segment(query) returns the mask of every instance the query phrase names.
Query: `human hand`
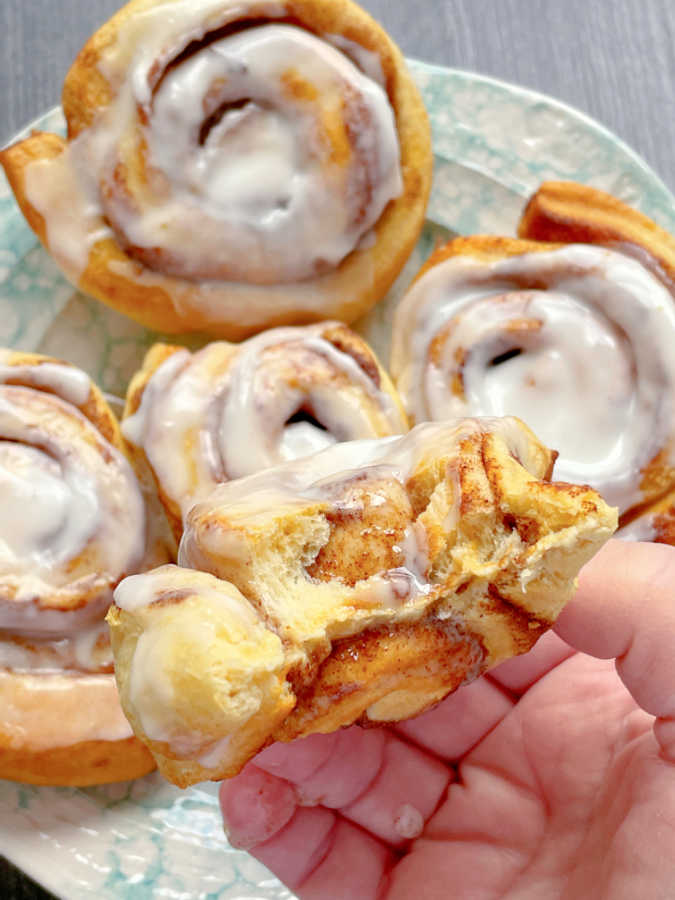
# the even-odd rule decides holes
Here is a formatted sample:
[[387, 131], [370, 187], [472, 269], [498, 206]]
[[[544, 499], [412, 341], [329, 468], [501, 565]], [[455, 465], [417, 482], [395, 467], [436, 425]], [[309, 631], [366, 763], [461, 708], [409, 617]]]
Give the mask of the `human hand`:
[[508, 662], [455, 693], [431, 711], [391, 729], [352, 729], [267, 748], [236, 778], [221, 785], [221, 804], [231, 842], [250, 851], [304, 900], [407, 900], [525, 898], [656, 900], [675, 897], [675, 550], [664, 545], [610, 542], [581, 573], [579, 590], [551, 631], [527, 655]]

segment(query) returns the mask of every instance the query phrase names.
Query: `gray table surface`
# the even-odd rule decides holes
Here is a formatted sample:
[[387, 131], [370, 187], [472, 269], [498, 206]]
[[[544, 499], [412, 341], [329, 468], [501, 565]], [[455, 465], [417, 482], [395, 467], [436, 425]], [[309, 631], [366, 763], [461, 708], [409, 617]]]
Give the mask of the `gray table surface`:
[[[652, 166], [672, 191], [675, 185], [675, 0], [411, 0], [365, 0], [364, 5], [382, 22], [407, 55], [427, 61], [488, 74], [550, 94], [590, 114], [631, 145]], [[58, 102], [62, 80], [73, 57], [92, 31], [119, 6], [119, 0], [4, 0], [0, 6], [0, 144], [6, 142], [20, 128]], [[0, 865], [0, 896], [38, 898], [46, 896]]]

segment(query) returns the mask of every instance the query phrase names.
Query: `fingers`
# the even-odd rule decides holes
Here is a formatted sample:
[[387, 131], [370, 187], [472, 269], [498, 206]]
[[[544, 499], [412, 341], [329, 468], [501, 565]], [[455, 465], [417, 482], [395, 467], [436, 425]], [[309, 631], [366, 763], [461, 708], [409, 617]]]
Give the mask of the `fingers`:
[[460, 759], [497, 724], [513, 707], [514, 703], [503, 691], [486, 679], [482, 678], [472, 683], [460, 688], [431, 710], [415, 718], [399, 724], [397, 730], [424, 749], [450, 762], [455, 762]]
[[352, 728], [329, 735], [316, 735], [288, 744], [278, 743], [259, 754], [255, 761], [259, 767], [292, 783], [302, 804], [307, 806], [320, 804], [331, 809], [339, 809], [355, 801], [373, 782], [382, 768], [385, 733], [382, 729], [365, 730], [358, 728]]
[[[444, 795], [452, 776], [449, 768], [423, 751], [400, 740], [384, 729], [364, 729], [353, 727], [331, 736], [318, 735], [290, 744], [277, 744], [260, 754], [255, 760], [256, 766], [291, 783], [301, 804], [305, 806], [319, 804], [332, 809], [338, 809], [343, 816], [392, 846], [399, 846], [418, 835]], [[308, 771], [303, 771], [297, 764], [299, 753]]]
[[293, 742], [293, 752], [289, 755], [284, 744], [275, 744], [259, 753], [255, 761], [270, 773], [286, 779], [296, 784], [302, 779], [309, 781], [314, 774], [328, 759], [333, 752], [336, 743], [340, 741], [345, 732], [339, 731], [329, 734], [313, 734], [303, 739]]
[[396, 860], [393, 853], [376, 840], [349, 823], [337, 817], [329, 851], [303, 882], [298, 893], [302, 900], [366, 900], [374, 900], [382, 896], [382, 886], [390, 869]]
[[286, 782], [258, 769], [255, 765], [249, 765], [239, 776], [221, 785], [220, 797], [225, 825], [232, 844], [247, 849], [302, 898], [339, 900], [356, 897], [371, 900], [377, 897], [381, 884], [394, 860], [393, 854], [381, 843], [327, 809], [299, 807], [292, 787]]
[[382, 765], [374, 781], [358, 798], [341, 810], [342, 814], [395, 847], [417, 837], [423, 832], [426, 821], [431, 817], [445, 793], [453, 775], [447, 767], [430, 756], [387, 733], [387, 739], [384, 743]]
[[675, 549], [666, 545], [612, 541], [582, 570], [578, 592], [561, 615], [555, 627], [556, 632], [573, 647], [598, 658], [616, 658], [616, 670], [635, 700], [644, 710], [658, 718], [655, 728], [656, 737], [665, 753], [673, 760], [675, 753]]
[[227, 781], [222, 784], [220, 792], [221, 806], [231, 843], [241, 849], [248, 849], [264, 842], [281, 830], [290, 820], [297, 810], [297, 797], [291, 785], [287, 782], [274, 777], [252, 765], [247, 765], [236, 780], [236, 789], [232, 789], [235, 781]]
[[526, 692], [534, 683], [572, 655], [576, 651], [553, 632], [549, 631], [544, 634], [527, 654], [508, 660], [489, 672], [488, 678], [496, 682], [513, 693], [519, 696]]

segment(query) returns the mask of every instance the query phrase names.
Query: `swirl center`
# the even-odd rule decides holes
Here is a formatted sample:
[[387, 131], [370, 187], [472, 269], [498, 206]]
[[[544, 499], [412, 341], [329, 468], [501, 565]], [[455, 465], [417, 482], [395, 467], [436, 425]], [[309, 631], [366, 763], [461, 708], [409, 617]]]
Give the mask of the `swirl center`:
[[349, 254], [380, 217], [388, 202], [402, 191], [398, 139], [394, 115], [385, 91], [338, 49], [301, 28], [284, 24], [268, 24], [245, 29], [214, 41], [168, 67], [147, 104], [136, 91], [136, 104], [145, 110], [139, 133], [129, 147], [119, 140], [112, 170], [105, 175], [102, 196], [110, 223], [132, 256], [165, 273], [194, 280], [223, 279], [265, 284], [303, 280], [333, 269]]
[[443, 351], [443, 377], [432, 374], [430, 384], [432, 399], [436, 389], [435, 381], [446, 382], [455, 378], [462, 384], [464, 396], [470, 408], [488, 416], [516, 415], [526, 421], [549, 445], [560, 449], [558, 473], [572, 463], [576, 474], [589, 478], [600, 459], [612, 466], [626, 453], [626, 433], [630, 431], [634, 391], [632, 355], [620, 331], [601, 313], [562, 293], [526, 291], [485, 298], [460, 312], [454, 322]]
[[40, 449], [6, 441], [0, 441], [0, 494], [2, 498], [2, 514], [0, 518], [0, 566], [16, 572], [17, 567], [32, 570], [57, 564], [72, 555], [73, 547], [81, 549], [95, 529], [99, 511], [96, 497], [82, 478], [69, 478], [57, 461]]

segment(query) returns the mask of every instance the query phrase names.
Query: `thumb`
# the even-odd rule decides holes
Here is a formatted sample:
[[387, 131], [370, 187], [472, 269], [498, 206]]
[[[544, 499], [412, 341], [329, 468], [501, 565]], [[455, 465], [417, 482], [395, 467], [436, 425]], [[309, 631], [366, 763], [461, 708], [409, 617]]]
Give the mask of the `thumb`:
[[675, 762], [675, 548], [661, 544], [633, 543], [614, 540], [608, 543], [581, 571], [577, 593], [561, 614], [555, 626], [557, 634], [577, 650], [598, 658], [615, 658], [617, 671], [624, 684], [640, 707], [657, 718], [654, 728], [656, 737], [666, 756]]

